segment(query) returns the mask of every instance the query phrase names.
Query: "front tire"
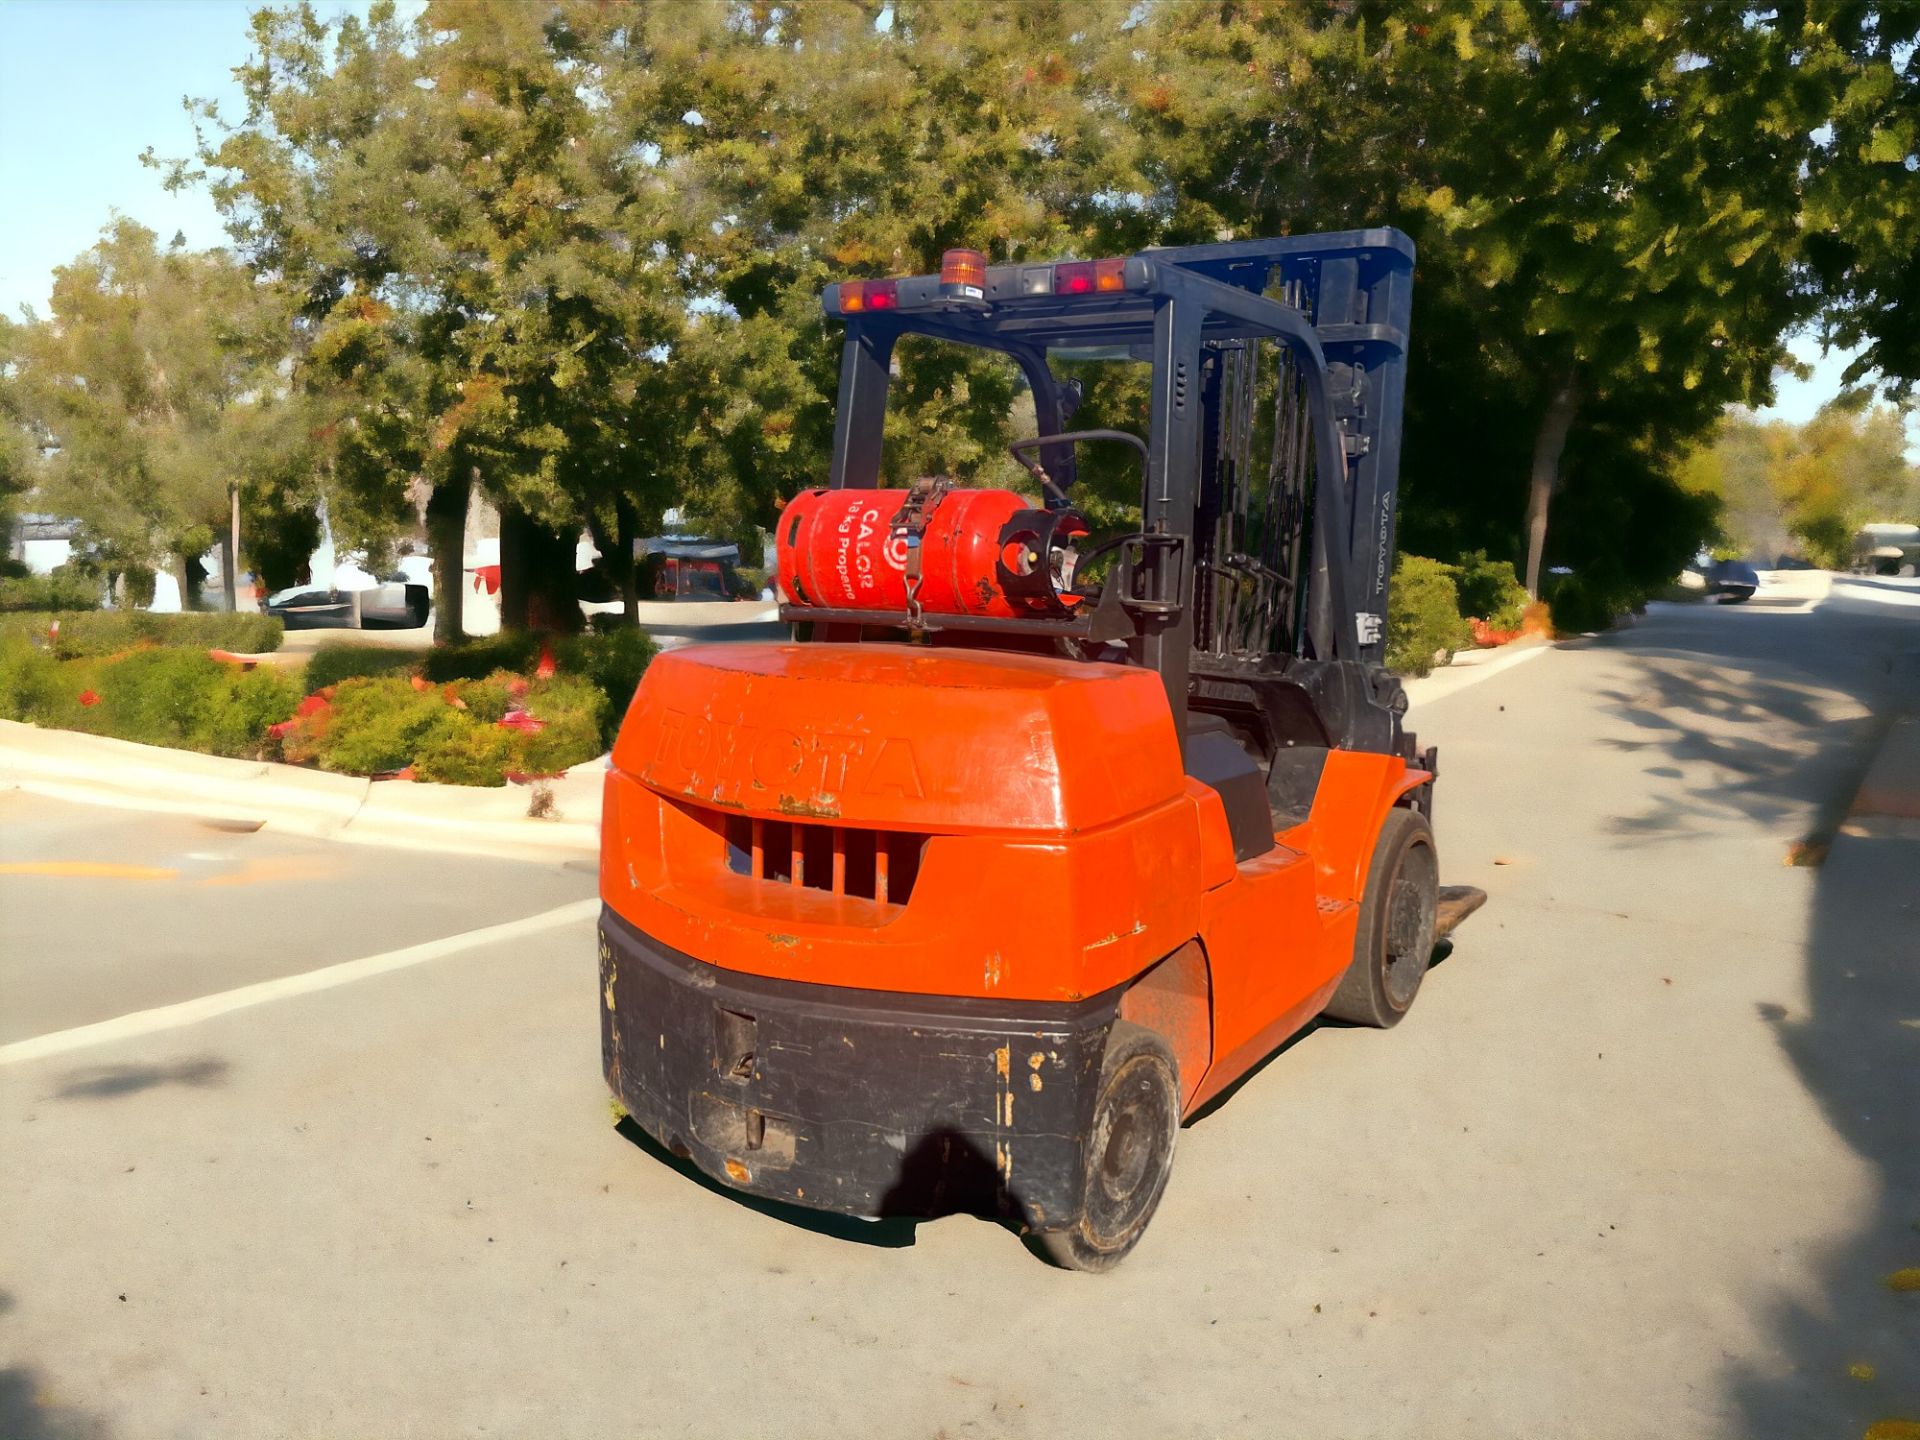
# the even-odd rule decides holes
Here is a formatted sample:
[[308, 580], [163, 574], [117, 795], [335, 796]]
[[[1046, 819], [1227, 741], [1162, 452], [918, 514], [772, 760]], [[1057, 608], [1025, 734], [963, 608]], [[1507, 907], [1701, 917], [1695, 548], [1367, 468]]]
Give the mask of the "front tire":
[[1170, 1172], [1180, 1117], [1180, 1097], [1175, 1062], [1163, 1039], [1153, 1031], [1121, 1020], [1112, 1027], [1102, 1065], [1091, 1130], [1082, 1145], [1083, 1199], [1081, 1216], [1069, 1230], [1041, 1232], [1032, 1238], [1041, 1254], [1062, 1268], [1097, 1272], [1112, 1269], [1137, 1245], [1162, 1196]]
[[1437, 855], [1430, 825], [1420, 813], [1396, 806], [1384, 821], [1371, 861], [1356, 931], [1354, 958], [1324, 1013], [1332, 1018], [1383, 1029], [1397, 1024], [1414, 1002], [1435, 948], [1438, 885]]

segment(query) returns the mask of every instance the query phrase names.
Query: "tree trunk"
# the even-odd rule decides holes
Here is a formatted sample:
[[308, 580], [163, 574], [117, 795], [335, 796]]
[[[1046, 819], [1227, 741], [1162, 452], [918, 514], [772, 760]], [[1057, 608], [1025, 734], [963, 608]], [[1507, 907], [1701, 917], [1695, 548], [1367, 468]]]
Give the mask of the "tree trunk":
[[222, 590], [225, 609], [230, 613], [237, 610], [237, 585], [236, 574], [237, 548], [230, 533], [222, 536], [219, 542], [222, 572]]
[[1571, 427], [1578, 413], [1580, 401], [1576, 371], [1571, 366], [1556, 379], [1534, 444], [1526, 519], [1526, 548], [1525, 587], [1530, 595], [1538, 599], [1550, 504], [1557, 485], [1559, 465]]
[[577, 531], [552, 532], [510, 503], [501, 509], [501, 626], [502, 630], [577, 632], [583, 625], [575, 584]]
[[454, 645], [464, 638], [464, 605], [465, 583], [463, 565], [465, 534], [472, 480], [469, 467], [460, 462], [450, 467], [450, 476], [432, 489], [426, 509], [426, 526], [434, 577], [435, 642]]
[[204, 574], [197, 557], [185, 556], [176, 556], [175, 574], [180, 594], [180, 604], [182, 612], [200, 609]]
[[616, 500], [616, 541], [621, 557], [621, 589], [624, 619], [628, 626], [637, 625], [638, 573], [634, 547], [638, 534], [638, 518], [631, 502], [623, 498]]
[[612, 508], [622, 562], [627, 566], [620, 573], [620, 612], [631, 626], [639, 625], [639, 557], [634, 556], [634, 544], [639, 538], [639, 518], [630, 499], [616, 499]]

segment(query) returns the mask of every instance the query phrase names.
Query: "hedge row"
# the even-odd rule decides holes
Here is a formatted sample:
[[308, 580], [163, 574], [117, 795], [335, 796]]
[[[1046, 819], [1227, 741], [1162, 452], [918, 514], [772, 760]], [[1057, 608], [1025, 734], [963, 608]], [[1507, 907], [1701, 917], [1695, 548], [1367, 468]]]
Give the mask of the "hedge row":
[[495, 786], [511, 775], [541, 776], [557, 773], [599, 755], [608, 701], [590, 681], [562, 675], [540, 680], [502, 672], [481, 679], [434, 685], [415, 677], [388, 676], [347, 679], [303, 703], [298, 717], [275, 728], [285, 758], [344, 773], [378, 775], [405, 772], [420, 780], [463, 785]]
[[56, 658], [71, 659], [113, 655], [142, 646], [180, 646], [202, 650], [216, 648], [242, 653], [264, 653], [279, 650], [283, 639], [283, 625], [277, 618], [242, 612], [193, 612], [165, 613], [95, 610], [66, 612], [35, 611], [0, 614], [0, 638], [15, 636], [47, 647]]
[[54, 611], [63, 612], [98, 610], [105, 592], [104, 584], [96, 578], [78, 574], [63, 567], [48, 575], [0, 576], [0, 612]]
[[629, 627], [602, 633], [546, 638], [515, 632], [417, 652], [348, 643], [325, 646], [308, 662], [304, 684], [310, 693], [350, 679], [414, 675], [435, 684], [474, 680], [507, 672], [530, 676], [540, 667], [543, 655], [550, 656], [558, 675], [588, 680], [606, 698], [601, 737], [603, 748], [609, 746], [656, 647], [644, 631]]
[[143, 743], [238, 758], [259, 758], [270, 752], [269, 728], [292, 713], [300, 698], [300, 688], [290, 672], [265, 665], [249, 670], [212, 660], [203, 651], [180, 648], [145, 648], [115, 657], [63, 660], [17, 636], [0, 634], [0, 717]]
[[37, 639], [0, 629], [0, 718], [237, 758], [282, 759], [344, 773], [378, 775], [409, 772], [417, 779], [489, 787], [510, 775], [550, 775], [591, 759], [607, 747], [654, 647], [640, 632], [553, 642], [556, 673], [542, 677], [542, 642], [519, 636], [423, 654], [353, 645], [324, 648], [306, 670], [264, 664], [250, 670], [212, 659], [203, 648], [144, 646], [114, 654], [65, 656], [36, 629]]

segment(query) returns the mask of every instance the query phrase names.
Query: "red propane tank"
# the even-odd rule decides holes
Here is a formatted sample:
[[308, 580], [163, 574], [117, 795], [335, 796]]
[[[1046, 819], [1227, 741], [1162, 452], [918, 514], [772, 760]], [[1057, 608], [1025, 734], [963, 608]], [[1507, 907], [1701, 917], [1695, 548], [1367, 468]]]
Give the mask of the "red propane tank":
[[[1087, 529], [1075, 512], [1036, 510], [1017, 493], [1000, 489], [948, 489], [926, 515], [921, 541], [919, 604], [924, 612], [1021, 618], [1069, 612], [1080, 597], [1058, 593], [1072, 580], [1070, 559], [1063, 569], [1055, 551]], [[909, 537], [899, 532], [898, 519], [910, 495], [907, 489], [849, 489], [803, 491], [782, 512], [776, 533], [777, 565], [783, 601], [815, 608], [907, 612]]]

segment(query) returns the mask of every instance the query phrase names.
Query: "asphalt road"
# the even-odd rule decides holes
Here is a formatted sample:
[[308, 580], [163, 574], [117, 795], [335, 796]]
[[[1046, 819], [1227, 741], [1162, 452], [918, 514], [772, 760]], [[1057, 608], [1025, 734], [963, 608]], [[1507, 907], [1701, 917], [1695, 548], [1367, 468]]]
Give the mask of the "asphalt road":
[[[187, 821], [0, 798], [0, 1437], [639, 1436], [1860, 1436], [1876, 1420], [1920, 1416], [1920, 1300], [1884, 1282], [1920, 1252], [1920, 829], [1843, 824], [1845, 804], [1898, 689], [1919, 675], [1920, 586], [1810, 578], [1742, 606], [1660, 606], [1629, 630], [1423, 681], [1414, 718], [1443, 752], [1438, 820], [1445, 876], [1492, 892], [1398, 1030], [1314, 1029], [1183, 1134], [1168, 1196], [1137, 1254], [1104, 1278], [1046, 1270], [1000, 1227], [968, 1219], [867, 1227], [746, 1203], [699, 1182], [612, 1128], [598, 1071], [590, 875], [213, 831]], [[72, 1033], [74, 1028], [245, 986], [246, 1008]], [[405, 948], [525, 919], [507, 938]], [[1823, 866], [1785, 864], [1810, 836]]]

